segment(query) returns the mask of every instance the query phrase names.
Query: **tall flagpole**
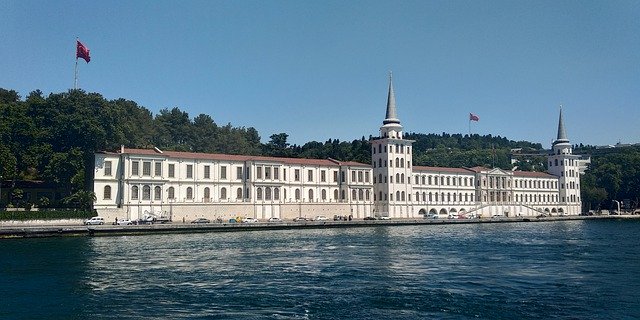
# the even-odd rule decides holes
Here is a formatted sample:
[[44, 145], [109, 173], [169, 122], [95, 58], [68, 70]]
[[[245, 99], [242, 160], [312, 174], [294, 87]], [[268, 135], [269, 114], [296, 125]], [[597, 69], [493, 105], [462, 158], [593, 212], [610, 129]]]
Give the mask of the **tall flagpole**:
[[78, 74], [78, 63], [77, 48], [78, 36], [76, 39], [76, 46], [75, 44], [76, 50], [76, 55], [75, 68], [74, 85], [74, 90], [78, 89], [77, 88], [77, 84], [78, 78], [77, 80]]

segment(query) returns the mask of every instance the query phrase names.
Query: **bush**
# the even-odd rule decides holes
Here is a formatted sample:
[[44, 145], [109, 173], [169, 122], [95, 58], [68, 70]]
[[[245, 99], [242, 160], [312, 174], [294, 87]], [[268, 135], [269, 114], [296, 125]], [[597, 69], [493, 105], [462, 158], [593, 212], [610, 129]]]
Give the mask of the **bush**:
[[32, 220], [45, 220], [68, 219], [86, 219], [96, 215], [94, 211], [86, 211], [64, 210], [47, 210], [45, 211], [0, 211], [0, 220], [5, 221], [10, 221], [15, 220], [19, 221]]

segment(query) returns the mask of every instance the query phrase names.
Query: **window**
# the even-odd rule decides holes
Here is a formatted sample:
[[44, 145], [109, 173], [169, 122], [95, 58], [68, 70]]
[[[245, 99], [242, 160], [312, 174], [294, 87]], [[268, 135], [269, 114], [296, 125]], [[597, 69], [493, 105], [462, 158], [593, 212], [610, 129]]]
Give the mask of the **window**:
[[333, 182], [338, 182], [338, 171], [333, 171]]
[[284, 167], [283, 170], [283, 180], [287, 180], [287, 171]]
[[369, 172], [365, 172], [365, 182], [368, 183], [370, 181]]
[[242, 167], [237, 167], [237, 176], [236, 174], [237, 180], [242, 180], [243, 173], [242, 172]]
[[321, 173], [320, 181], [322, 182], [326, 182], [326, 172], [325, 170], [321, 170], [320, 174]]
[[300, 189], [296, 188], [295, 191], [295, 200], [300, 200]]
[[[295, 169], [294, 174], [294, 181], [300, 181], [300, 171], [299, 169]], [[296, 199], [298, 199], [297, 197]]]
[[174, 187], [169, 187], [167, 191], [168, 193], [168, 198], [171, 199], [175, 199], [175, 191]]
[[160, 162], [155, 162], [155, 166], [154, 175], [157, 176], [162, 176], [162, 163]]
[[192, 178], [193, 176], [193, 165], [187, 165], [186, 168], [187, 169], [186, 172], [186, 178]]
[[280, 194], [279, 189], [279, 188], [275, 187], [274, 190], [274, 200], [279, 200], [280, 197], [279, 192]]
[[220, 193], [220, 199], [227, 199], [227, 192], [226, 188], [222, 187], [224, 188], [221, 188]]
[[150, 176], [151, 174], [151, 162], [149, 161], [144, 161], [143, 164], [143, 176]]
[[106, 200], [110, 200], [111, 198], [111, 186], [108, 186], [108, 185], [104, 187], [104, 199]]
[[270, 187], [266, 187], [265, 190], [265, 200], [271, 200], [272, 198], [272, 192]]
[[265, 179], [271, 179], [271, 168], [269, 167], [265, 167]]
[[256, 178], [258, 179], [262, 179], [262, 167], [258, 166], [257, 168], [256, 166]]
[[361, 188], [358, 192], [358, 200], [362, 201], [364, 198], [364, 190], [362, 189]]
[[156, 186], [155, 188], [154, 186], [154, 200], [161, 200], [162, 197], [161, 192], [161, 188], [160, 186]]
[[314, 200], [314, 193], [312, 189], [309, 189], [308, 193], [309, 199], [308, 198], [309, 202], [313, 202]]
[[357, 200], [357, 193], [355, 189], [353, 189], [352, 192], [351, 196], [351, 200]]
[[210, 167], [209, 165], [205, 165], [204, 168], [204, 179], [210, 179]]
[[326, 191], [324, 188], [321, 192], [321, 198], [322, 200], [326, 200], [326, 195], [327, 197]]
[[370, 190], [367, 190], [366, 193], [366, 201], [369, 201], [370, 199]]
[[139, 162], [137, 161], [133, 161], [132, 164], [132, 170], [131, 174], [135, 176], [139, 175]]
[[351, 173], [351, 182], [356, 182], [356, 173], [357, 172], [353, 171]]
[[192, 200], [193, 198], [193, 190], [190, 186], [189, 188], [188, 186], [186, 194], [186, 197], [188, 200]]
[[142, 200], [150, 200], [151, 194], [151, 190], [149, 185], [144, 185], [143, 188]]
[[339, 198], [338, 189], [335, 189], [334, 192], [333, 198], [334, 200], [338, 200]]
[[279, 180], [279, 168], [273, 168], [273, 179], [275, 180]]
[[363, 173], [364, 172], [360, 171], [358, 173], [358, 182], [363, 182]]
[[175, 176], [175, 164], [169, 164], [168, 167], [168, 171], [169, 169], [168, 175], [170, 178], [174, 178]]
[[209, 202], [210, 198], [210, 189], [209, 187], [205, 187], [204, 190], [204, 200], [205, 202]]
[[138, 200], [139, 198], [139, 190], [138, 186], [132, 186], [131, 191], [131, 199], [134, 200]]
[[237, 193], [236, 198], [238, 199], [242, 199], [242, 188], [237, 188]]
[[[225, 166], [221, 166], [220, 169], [220, 179], [222, 179], [226, 180], [227, 178], [227, 167]], [[227, 197], [223, 198], [226, 199], [226, 198]]]
[[262, 188], [258, 187], [256, 190], [256, 200], [262, 200], [263, 196]]
[[308, 170], [308, 181], [311, 182], [313, 181], [313, 170]]
[[111, 176], [112, 174], [112, 162], [110, 161], [105, 161], [104, 164], [104, 175], [107, 176]]

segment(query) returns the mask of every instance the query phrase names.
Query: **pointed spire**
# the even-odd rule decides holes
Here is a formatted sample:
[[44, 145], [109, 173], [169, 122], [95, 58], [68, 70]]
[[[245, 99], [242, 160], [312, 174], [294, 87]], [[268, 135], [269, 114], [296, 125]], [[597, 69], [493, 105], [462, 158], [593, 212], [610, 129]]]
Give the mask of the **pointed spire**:
[[562, 110], [562, 104], [560, 107], [559, 123], [558, 126], [557, 138], [554, 144], [561, 143], [565, 143], [569, 142], [564, 125]]
[[382, 124], [398, 123], [399, 125], [400, 121], [397, 117], [397, 113], [396, 106], [395, 97], [392, 80], [392, 72], [389, 73], [389, 85], [387, 105], [386, 112], [386, 117]]

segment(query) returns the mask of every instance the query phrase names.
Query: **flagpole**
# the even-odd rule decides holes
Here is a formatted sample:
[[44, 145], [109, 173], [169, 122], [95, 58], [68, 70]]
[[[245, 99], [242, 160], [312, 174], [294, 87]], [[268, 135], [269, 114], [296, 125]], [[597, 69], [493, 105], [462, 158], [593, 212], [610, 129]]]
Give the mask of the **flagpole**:
[[74, 85], [74, 90], [78, 89], [77, 88], [77, 84], [78, 78], [77, 80], [78, 72], [78, 58], [76, 58], [75, 66], [75, 70]]

